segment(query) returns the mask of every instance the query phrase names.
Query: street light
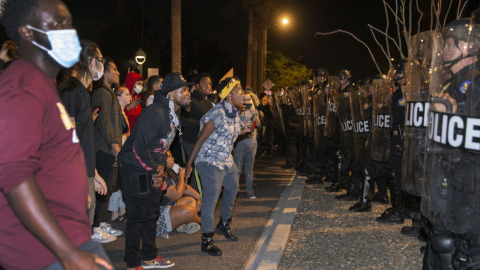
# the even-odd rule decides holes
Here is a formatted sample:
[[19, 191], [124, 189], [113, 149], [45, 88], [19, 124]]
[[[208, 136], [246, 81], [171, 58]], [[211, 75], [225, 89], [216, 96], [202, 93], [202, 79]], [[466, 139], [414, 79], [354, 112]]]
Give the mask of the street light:
[[136, 53], [135, 56], [135, 60], [139, 66], [140, 75], [143, 76], [142, 71], [143, 64], [145, 63], [146, 59], [146, 55], [144, 51], [140, 48]]
[[267, 50], [267, 34], [268, 28], [269, 28], [274, 25], [278, 25], [281, 24], [285, 25], [289, 22], [287, 18], [285, 18], [280, 21], [281, 22], [277, 21], [276, 23], [272, 23], [264, 28], [263, 31], [263, 53], [262, 62], [263, 60], [262, 67], [263, 70], [262, 75], [262, 82], [259, 83], [260, 86], [266, 78], [266, 74], [267, 68], [266, 69], [267, 55], [268, 51]]

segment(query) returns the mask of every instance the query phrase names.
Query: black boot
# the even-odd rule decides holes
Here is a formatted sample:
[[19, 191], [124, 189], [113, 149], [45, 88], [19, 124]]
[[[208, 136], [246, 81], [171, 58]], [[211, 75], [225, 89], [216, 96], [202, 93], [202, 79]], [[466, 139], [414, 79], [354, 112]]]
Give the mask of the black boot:
[[238, 241], [238, 237], [233, 234], [230, 227], [231, 218], [227, 221], [225, 225], [223, 223], [222, 217], [215, 230], [216, 233], [219, 234], [223, 234], [228, 240], [233, 241]]
[[358, 202], [353, 206], [349, 208], [350, 211], [355, 212], [362, 212], [371, 211], [371, 203], [373, 194], [374, 180], [370, 175], [370, 171], [368, 166], [364, 166], [362, 170], [362, 186], [363, 186], [361, 195], [360, 202]]
[[418, 238], [421, 233], [421, 227], [422, 229], [421, 220], [421, 213], [417, 212], [412, 212], [412, 225], [411, 227], [407, 226], [402, 228], [401, 231], [402, 234], [411, 237], [416, 237]]
[[346, 194], [335, 196], [335, 199], [337, 199], [341, 201], [358, 201], [360, 195], [358, 191], [359, 190], [356, 190], [353, 184], [350, 184]]
[[389, 183], [390, 189], [390, 193], [392, 208], [388, 208], [380, 217], [376, 218], [377, 222], [383, 223], [404, 224], [404, 217], [403, 212], [399, 210], [403, 207], [400, 203], [400, 192], [397, 187], [395, 183], [396, 175], [393, 169], [389, 168], [386, 175]]
[[404, 218], [403, 213], [398, 210], [394, 208], [389, 208], [385, 210], [380, 217], [376, 218], [376, 221], [380, 223], [402, 224], [404, 223]]
[[210, 255], [217, 256], [221, 256], [224, 254], [223, 253], [215, 244], [212, 238], [213, 238], [214, 233], [213, 232], [211, 233], [203, 233], [202, 239], [201, 250], [203, 252], [205, 252], [209, 254]]
[[389, 204], [389, 200], [388, 197], [384, 197], [380, 195], [377, 193], [374, 197], [373, 195], [372, 201], [374, 202], [378, 202], [384, 204]]
[[326, 191], [329, 192], [338, 192], [343, 190], [342, 185], [340, 182], [335, 182], [330, 186], [325, 188]]

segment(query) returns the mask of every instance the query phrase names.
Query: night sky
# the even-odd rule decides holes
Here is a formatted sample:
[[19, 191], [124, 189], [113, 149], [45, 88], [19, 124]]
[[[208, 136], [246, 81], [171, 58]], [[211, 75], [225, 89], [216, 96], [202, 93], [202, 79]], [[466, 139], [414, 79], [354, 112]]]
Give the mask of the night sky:
[[[384, 8], [381, 0], [300, 0], [294, 1], [278, 0], [269, 20], [272, 25], [268, 31], [268, 51], [279, 51], [304, 64], [311, 69], [326, 68], [332, 73], [341, 69], [350, 69], [355, 80], [378, 73], [376, 68], [366, 48], [349, 35], [339, 33], [327, 36], [314, 36], [316, 32], [326, 32], [341, 29], [349, 31], [368, 44], [383, 72], [388, 71], [388, 62], [373, 38], [367, 25], [368, 23], [384, 31], [386, 24]], [[127, 66], [132, 63], [135, 53], [141, 46], [147, 55], [146, 67], [159, 68], [161, 75], [165, 75], [171, 71], [170, 15], [171, 9], [170, 0], [144, 0], [144, 36], [142, 47], [141, 29], [142, 0], [127, 0], [124, 24], [119, 22], [118, 15], [117, 0], [64, 0], [72, 13], [74, 24], [81, 39], [91, 39], [98, 43], [103, 54], [112, 56], [119, 67], [123, 79]], [[241, 79], [245, 81], [248, 26], [248, 11], [236, 0], [182, 0], [182, 73], [186, 78], [190, 69], [211, 73], [215, 83], [232, 67]], [[429, 0], [419, 0], [424, 16], [421, 24], [422, 30], [430, 30], [430, 21]], [[480, 6], [480, 0], [469, 0], [462, 17], [469, 17], [472, 11]], [[454, 0], [447, 22], [453, 20], [457, 11], [458, 0]], [[390, 16], [390, 36], [398, 39], [393, 16]], [[413, 16], [412, 34], [416, 34], [418, 14], [415, 9]], [[392, 58], [399, 59], [398, 50], [391, 45]], [[276, 23], [286, 16], [290, 23], [286, 26]], [[385, 45], [385, 37], [378, 33], [377, 37], [381, 43]], [[444, 0], [444, 13], [450, 1]], [[394, 8], [395, 0], [386, 0]], [[406, 55], [407, 49], [403, 41], [403, 50]], [[0, 38], [5, 39], [5, 34], [1, 31]]]

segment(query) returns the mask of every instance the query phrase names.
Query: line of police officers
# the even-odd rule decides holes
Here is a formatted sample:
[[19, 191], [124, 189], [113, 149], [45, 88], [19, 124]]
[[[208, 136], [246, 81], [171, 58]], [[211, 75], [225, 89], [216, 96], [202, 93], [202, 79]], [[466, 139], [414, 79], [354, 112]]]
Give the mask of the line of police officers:
[[[408, 58], [399, 60], [386, 75], [380, 74], [360, 80], [355, 87], [351, 84], [351, 73], [347, 70], [341, 70], [331, 77], [326, 69], [321, 69], [314, 73], [314, 86], [305, 80], [300, 87], [290, 87], [275, 94], [276, 105], [285, 135], [286, 165], [287, 169], [297, 168], [297, 173], [310, 177], [306, 183], [333, 182], [325, 189], [330, 192], [347, 191], [334, 199], [357, 202], [349, 209], [353, 212], [371, 211], [371, 202], [389, 203], [387, 191], [389, 185], [391, 206], [376, 220], [382, 223], [403, 224], [406, 217], [412, 219], [412, 226], [402, 228], [401, 233], [427, 242], [426, 247], [421, 250], [424, 254], [424, 269], [480, 269], [480, 67], [477, 63], [480, 53], [480, 9], [473, 12], [471, 18], [459, 19], [448, 24], [441, 30], [421, 32], [411, 37]], [[379, 191], [374, 197], [375, 183]]]

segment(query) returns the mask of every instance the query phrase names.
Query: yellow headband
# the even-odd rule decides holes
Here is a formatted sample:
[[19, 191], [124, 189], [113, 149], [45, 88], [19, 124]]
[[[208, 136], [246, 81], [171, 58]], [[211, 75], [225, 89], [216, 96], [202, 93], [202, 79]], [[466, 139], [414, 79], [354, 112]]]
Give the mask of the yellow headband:
[[240, 81], [233, 78], [231, 78], [229, 83], [220, 91], [219, 97], [222, 99], [226, 98], [230, 93], [232, 91], [236, 84], [240, 84]]

